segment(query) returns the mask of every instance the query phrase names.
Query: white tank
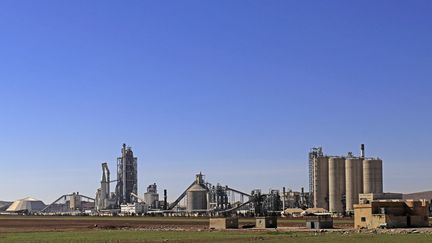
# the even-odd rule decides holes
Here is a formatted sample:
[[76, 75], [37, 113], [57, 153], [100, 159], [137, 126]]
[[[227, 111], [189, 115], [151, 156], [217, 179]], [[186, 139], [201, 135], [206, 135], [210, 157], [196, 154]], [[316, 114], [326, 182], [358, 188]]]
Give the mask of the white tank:
[[363, 162], [363, 193], [382, 193], [383, 189], [382, 160], [378, 159], [365, 159]]
[[344, 205], [342, 201], [343, 197], [345, 194], [345, 158], [341, 157], [330, 157], [329, 160], [329, 211], [332, 213], [344, 213]]
[[313, 191], [314, 193], [313, 197], [314, 201], [314, 207], [324, 208], [328, 210], [328, 203], [329, 185], [328, 162], [328, 157], [318, 157], [313, 159], [314, 166], [313, 164], [314, 174], [314, 181], [313, 185], [314, 185]]
[[363, 174], [362, 159], [358, 158], [347, 158], [345, 161], [345, 176], [346, 182], [345, 180], [346, 188], [346, 211], [353, 211], [353, 204], [359, 204], [359, 193], [363, 193]]

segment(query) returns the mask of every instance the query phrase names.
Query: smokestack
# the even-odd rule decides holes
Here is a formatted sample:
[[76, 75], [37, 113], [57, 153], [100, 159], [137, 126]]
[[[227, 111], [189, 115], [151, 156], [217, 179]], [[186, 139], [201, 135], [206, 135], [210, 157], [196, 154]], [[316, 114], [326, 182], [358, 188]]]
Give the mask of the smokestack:
[[361, 158], [365, 158], [365, 145], [363, 144], [361, 144], [361, 149], [360, 153], [361, 151], [360, 156]]
[[164, 189], [164, 205], [163, 209], [166, 210], [168, 206], [167, 203], [167, 191], [168, 190]]
[[283, 187], [283, 192], [282, 196], [283, 194], [282, 201], [282, 205], [283, 203], [282, 208], [284, 211], [285, 209], [285, 203], [286, 193], [286, 189], [287, 188]]

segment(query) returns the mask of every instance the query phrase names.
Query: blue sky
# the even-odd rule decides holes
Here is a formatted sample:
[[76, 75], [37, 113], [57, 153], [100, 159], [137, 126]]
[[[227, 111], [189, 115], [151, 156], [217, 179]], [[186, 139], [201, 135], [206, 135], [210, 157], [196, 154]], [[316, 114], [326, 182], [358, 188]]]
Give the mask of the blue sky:
[[12, 200], [30, 195], [49, 202], [66, 193], [77, 191], [93, 197], [99, 183], [101, 175], [100, 163], [109, 162], [111, 171], [115, 171], [115, 158], [119, 156], [122, 142], [131, 145], [139, 161], [139, 190], [142, 194], [149, 183], [157, 182], [159, 189], [168, 188], [169, 199], [174, 199], [193, 179], [195, 173], [202, 171], [210, 182], [219, 182], [244, 191], [286, 187], [298, 190], [303, 186], [307, 188], [307, 153], [311, 147], [321, 145], [328, 154], [358, 153], [360, 143], [366, 143], [367, 155], [380, 156], [384, 161], [384, 187], [385, 191], [404, 192], [430, 190], [432, 102], [432, 2], [427, 0], [398, 1], [196, 1], [42, 1], [0, 1], [0, 162], [0, 200]]

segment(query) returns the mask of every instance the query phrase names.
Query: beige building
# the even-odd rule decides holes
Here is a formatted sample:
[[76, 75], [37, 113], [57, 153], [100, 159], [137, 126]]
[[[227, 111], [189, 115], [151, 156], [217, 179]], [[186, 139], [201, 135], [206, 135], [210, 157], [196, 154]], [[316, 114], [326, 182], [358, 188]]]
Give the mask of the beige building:
[[358, 204], [354, 205], [354, 228], [359, 229], [364, 228], [369, 229], [382, 227], [387, 228], [414, 227], [429, 227], [429, 202], [425, 200], [376, 200], [363, 204]]
[[359, 198], [358, 203], [361, 204], [366, 204], [376, 200], [402, 200], [403, 198], [403, 194], [401, 193], [360, 193], [358, 197]]
[[212, 229], [222, 230], [225, 229], [237, 229], [239, 228], [238, 219], [237, 217], [229, 217], [227, 218], [210, 218], [209, 221], [209, 228]]

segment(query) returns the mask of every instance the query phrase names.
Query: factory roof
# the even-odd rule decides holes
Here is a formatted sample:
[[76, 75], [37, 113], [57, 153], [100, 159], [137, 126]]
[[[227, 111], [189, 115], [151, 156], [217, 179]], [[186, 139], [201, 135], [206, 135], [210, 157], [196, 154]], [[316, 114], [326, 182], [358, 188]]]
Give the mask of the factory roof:
[[287, 214], [299, 214], [303, 212], [304, 210], [300, 208], [288, 208], [284, 210], [284, 213]]

